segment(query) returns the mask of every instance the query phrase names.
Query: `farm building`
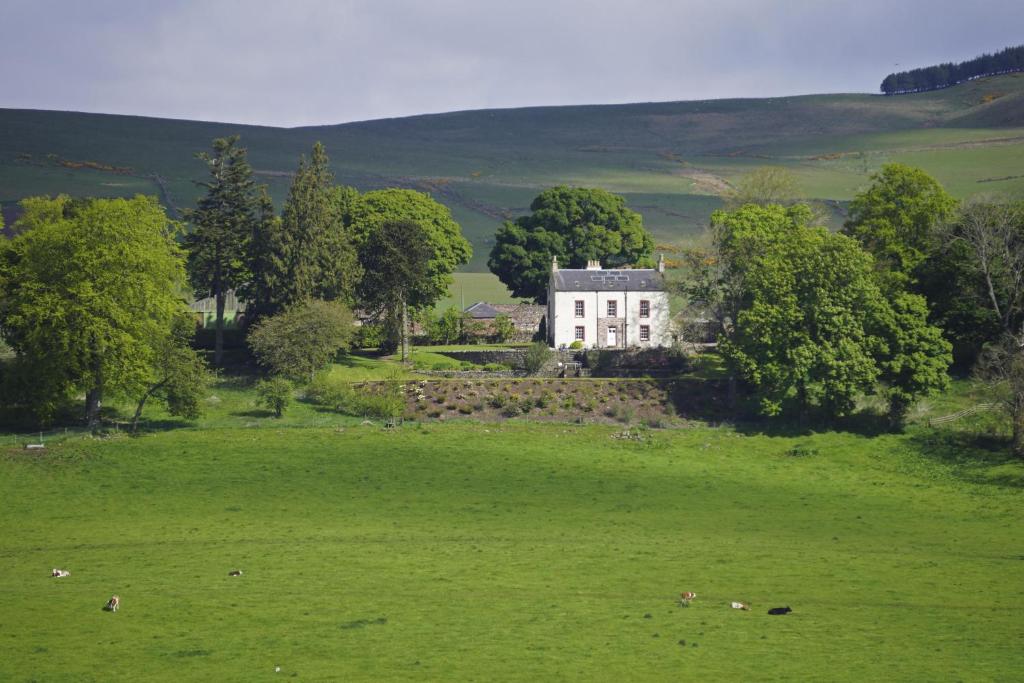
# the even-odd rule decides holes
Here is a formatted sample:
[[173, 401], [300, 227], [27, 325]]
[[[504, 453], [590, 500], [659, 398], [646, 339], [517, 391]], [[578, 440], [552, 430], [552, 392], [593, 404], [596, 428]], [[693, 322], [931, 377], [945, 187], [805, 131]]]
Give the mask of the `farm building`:
[[514, 337], [508, 341], [526, 342], [531, 341], [538, 333], [545, 311], [544, 306], [521, 303], [517, 304], [493, 304], [481, 301], [470, 306], [464, 310], [474, 321], [482, 324], [486, 333], [493, 333], [496, 319], [502, 315], [508, 316], [515, 327]]
[[620, 348], [670, 346], [673, 339], [668, 297], [664, 280], [664, 260], [662, 256], [656, 269], [603, 269], [599, 261], [590, 261], [585, 269], [559, 269], [557, 258], [553, 258], [548, 290], [547, 330], [549, 343], [558, 349], [580, 341], [584, 348]]

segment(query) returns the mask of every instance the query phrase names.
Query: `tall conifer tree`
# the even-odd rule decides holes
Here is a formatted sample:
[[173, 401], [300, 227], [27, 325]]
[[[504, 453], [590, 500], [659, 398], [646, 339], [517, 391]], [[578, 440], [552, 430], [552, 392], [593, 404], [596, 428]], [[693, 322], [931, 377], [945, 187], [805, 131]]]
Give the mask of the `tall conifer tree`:
[[310, 159], [301, 159], [282, 212], [281, 241], [283, 276], [277, 287], [279, 304], [285, 306], [312, 298], [351, 302], [355, 286], [360, 276], [360, 268], [355, 249], [344, 221], [347, 192], [335, 185], [325, 148], [319, 142], [314, 145]]
[[223, 350], [224, 309], [227, 292], [246, 281], [246, 245], [252, 234], [256, 223], [256, 190], [251, 167], [248, 162], [245, 148], [238, 146], [239, 136], [214, 139], [212, 153], [203, 152], [196, 155], [208, 165], [210, 180], [196, 184], [206, 189], [206, 193], [200, 200], [196, 209], [188, 213], [193, 230], [186, 238], [188, 253], [187, 267], [190, 283], [197, 294], [214, 297], [216, 305], [215, 365], [221, 365]]

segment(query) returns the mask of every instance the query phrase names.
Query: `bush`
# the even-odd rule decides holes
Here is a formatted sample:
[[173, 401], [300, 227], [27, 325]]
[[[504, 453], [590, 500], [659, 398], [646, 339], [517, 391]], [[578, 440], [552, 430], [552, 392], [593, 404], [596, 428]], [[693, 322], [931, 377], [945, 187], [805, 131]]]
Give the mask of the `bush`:
[[552, 352], [545, 342], [535, 342], [526, 349], [523, 359], [524, 370], [527, 374], [534, 375], [540, 372], [550, 359]]
[[342, 413], [359, 417], [372, 417], [380, 419], [398, 417], [405, 411], [404, 383], [393, 374], [386, 381], [363, 384], [357, 392], [351, 383], [332, 379], [325, 375], [320, 375], [307, 388], [306, 395], [310, 400]]
[[507, 371], [511, 369], [509, 365], [501, 363], [492, 362], [484, 365], [483, 368], [484, 371], [493, 372], [500, 372]]
[[575, 350], [582, 349], [584, 345], [583, 341], [579, 340], [574, 340], [568, 347]]
[[261, 320], [248, 334], [248, 344], [260, 363], [275, 373], [298, 380], [312, 380], [315, 373], [325, 367], [338, 352], [347, 348], [354, 331], [352, 314], [345, 306], [337, 302], [312, 300], [294, 306], [277, 315]]
[[506, 405], [506, 397], [501, 394], [495, 394], [488, 398], [488, 404], [493, 408], [499, 409]]
[[282, 377], [274, 377], [262, 380], [256, 385], [256, 392], [261, 404], [274, 411], [275, 417], [280, 418], [291, 401], [293, 388], [291, 382]]
[[458, 406], [458, 410], [461, 414], [468, 415], [472, 414], [474, 411], [474, 406], [467, 404], [463, 404]]
[[378, 323], [366, 323], [355, 328], [355, 333], [353, 339], [353, 347], [358, 348], [366, 348], [377, 349], [382, 345], [385, 337], [383, 326]]

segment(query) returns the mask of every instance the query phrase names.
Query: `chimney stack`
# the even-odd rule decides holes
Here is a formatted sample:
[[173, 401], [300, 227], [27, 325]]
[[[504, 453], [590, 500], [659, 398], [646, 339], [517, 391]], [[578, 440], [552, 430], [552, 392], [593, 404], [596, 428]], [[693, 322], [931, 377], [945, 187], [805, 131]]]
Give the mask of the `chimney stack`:
[[658, 260], [657, 269], [659, 273], [664, 273], [665, 267], [665, 262], [664, 255], [665, 254], [661, 253]]
[[553, 255], [552, 260], [552, 264], [551, 268], [552, 272], [557, 272], [559, 269], [557, 258], [557, 255]]
[[602, 268], [601, 264], [599, 260], [588, 260], [586, 270], [601, 270]]

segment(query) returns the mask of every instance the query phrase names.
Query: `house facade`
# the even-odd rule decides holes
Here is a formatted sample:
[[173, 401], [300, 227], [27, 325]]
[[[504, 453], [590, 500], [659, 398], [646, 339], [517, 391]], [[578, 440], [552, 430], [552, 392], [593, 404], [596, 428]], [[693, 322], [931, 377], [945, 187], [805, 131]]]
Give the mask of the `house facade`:
[[670, 346], [673, 339], [668, 297], [664, 279], [664, 259], [659, 259], [658, 269], [604, 269], [598, 261], [590, 261], [585, 269], [561, 269], [554, 258], [548, 288], [547, 332], [549, 344], [556, 348], [567, 347], [578, 341], [586, 348], [614, 349]]

